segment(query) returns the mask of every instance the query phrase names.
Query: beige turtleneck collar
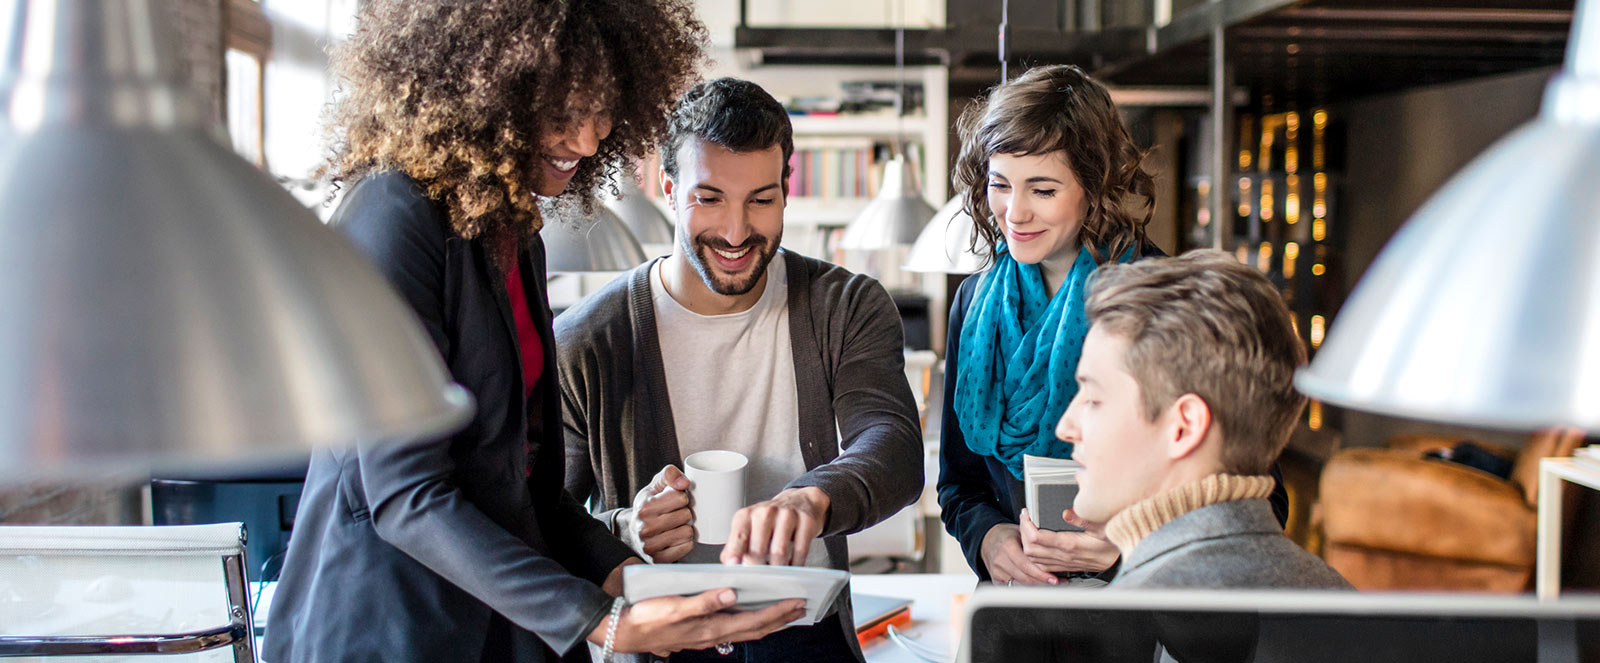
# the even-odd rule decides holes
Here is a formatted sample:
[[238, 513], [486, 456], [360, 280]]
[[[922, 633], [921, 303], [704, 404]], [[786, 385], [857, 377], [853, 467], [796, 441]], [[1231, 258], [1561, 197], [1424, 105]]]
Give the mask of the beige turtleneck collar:
[[1275, 484], [1271, 476], [1244, 476], [1218, 473], [1177, 487], [1133, 504], [1116, 515], [1106, 524], [1105, 534], [1126, 556], [1143, 539], [1167, 523], [1185, 514], [1203, 507], [1227, 501], [1265, 498], [1271, 493]]

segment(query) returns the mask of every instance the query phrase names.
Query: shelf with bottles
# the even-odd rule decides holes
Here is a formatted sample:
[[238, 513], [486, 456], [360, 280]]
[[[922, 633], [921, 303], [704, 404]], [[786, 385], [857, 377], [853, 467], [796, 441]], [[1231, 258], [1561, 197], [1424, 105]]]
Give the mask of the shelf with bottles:
[[[1341, 160], [1329, 152], [1329, 134], [1338, 129], [1324, 108], [1304, 113], [1294, 111], [1239, 116], [1236, 171], [1222, 191], [1231, 214], [1232, 234], [1223, 245], [1230, 247], [1240, 262], [1258, 268], [1279, 288], [1291, 312], [1295, 329], [1310, 354], [1316, 352], [1344, 296], [1341, 252], [1344, 242], [1337, 220]], [[1214, 246], [1217, 224], [1211, 223], [1208, 209], [1213, 191], [1208, 177], [1201, 176], [1191, 179], [1186, 204], [1191, 246]], [[1306, 426], [1317, 431], [1330, 423], [1331, 410], [1314, 402], [1306, 414]]]

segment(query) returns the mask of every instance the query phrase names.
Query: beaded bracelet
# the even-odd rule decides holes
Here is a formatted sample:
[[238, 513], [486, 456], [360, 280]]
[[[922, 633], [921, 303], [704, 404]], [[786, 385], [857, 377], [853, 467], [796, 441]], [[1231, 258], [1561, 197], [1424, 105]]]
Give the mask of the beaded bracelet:
[[603, 646], [601, 659], [602, 663], [610, 663], [614, 653], [615, 638], [621, 613], [626, 605], [626, 600], [622, 597], [617, 597], [614, 601], [609, 613], [609, 621]]

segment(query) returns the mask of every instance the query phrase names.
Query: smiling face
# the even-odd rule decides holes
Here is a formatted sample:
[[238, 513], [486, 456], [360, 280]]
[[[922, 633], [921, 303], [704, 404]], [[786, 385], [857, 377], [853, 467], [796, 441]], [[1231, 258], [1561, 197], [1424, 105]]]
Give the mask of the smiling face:
[[1079, 234], [1087, 208], [1085, 193], [1069, 166], [1063, 150], [1048, 153], [1030, 155], [996, 154], [990, 157], [987, 187], [987, 202], [1003, 232], [1011, 253], [1020, 263], [1029, 264], [1066, 259], [1076, 254]]
[[781, 148], [776, 145], [757, 151], [735, 152], [709, 141], [689, 137], [677, 150], [677, 176], [663, 172], [663, 190], [672, 202], [677, 217], [674, 262], [691, 267], [705, 287], [717, 295], [753, 301], [759, 298], [767, 267], [775, 255], [782, 239], [785, 198], [782, 188], [784, 161]]
[[1139, 386], [1124, 362], [1130, 341], [1095, 325], [1086, 336], [1077, 374], [1079, 390], [1059, 422], [1055, 433], [1061, 440], [1074, 443], [1073, 459], [1084, 465], [1078, 474], [1079, 491], [1072, 509], [1080, 516], [1092, 522], [1105, 522], [1136, 502], [1159, 493], [1168, 482], [1175, 459], [1169, 458], [1169, 446], [1165, 442], [1172, 413], [1164, 412], [1153, 422], [1146, 417]]
[[593, 156], [597, 152], [600, 142], [610, 135], [613, 125], [608, 113], [596, 113], [559, 129], [547, 131], [540, 139], [540, 169], [536, 172], [533, 188], [538, 195], [548, 197], [557, 196], [564, 192], [583, 159]]

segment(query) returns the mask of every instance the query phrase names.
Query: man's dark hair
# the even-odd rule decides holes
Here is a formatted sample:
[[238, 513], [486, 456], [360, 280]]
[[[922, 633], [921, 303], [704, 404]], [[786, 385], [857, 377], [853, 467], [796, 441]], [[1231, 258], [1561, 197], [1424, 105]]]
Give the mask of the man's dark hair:
[[780, 145], [784, 164], [781, 183], [786, 196], [791, 169], [790, 160], [794, 150], [792, 126], [785, 108], [763, 88], [752, 82], [735, 78], [725, 77], [696, 84], [683, 94], [671, 117], [667, 139], [661, 150], [662, 166], [675, 179], [678, 174], [677, 154], [685, 139], [691, 136], [713, 143], [734, 152], [764, 151], [774, 145]]

